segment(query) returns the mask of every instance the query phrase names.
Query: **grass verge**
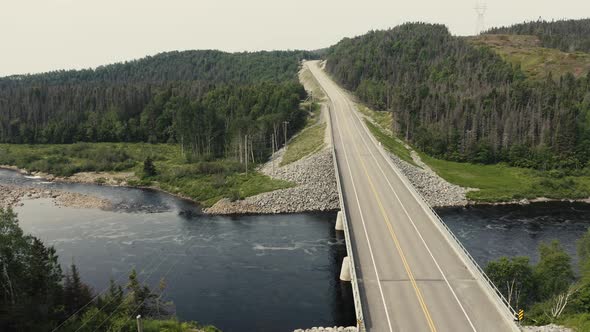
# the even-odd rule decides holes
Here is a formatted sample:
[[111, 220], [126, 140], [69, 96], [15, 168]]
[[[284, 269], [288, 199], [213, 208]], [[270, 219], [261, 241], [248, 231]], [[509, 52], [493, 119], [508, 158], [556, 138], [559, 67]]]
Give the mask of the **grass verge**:
[[[221, 198], [240, 199], [261, 193], [294, 186], [292, 183], [271, 178], [255, 171], [253, 164], [246, 176], [244, 165], [230, 160], [203, 161], [190, 163], [185, 158], [177, 145], [165, 144], [130, 143], [78, 143], [66, 145], [22, 145], [0, 144], [0, 165], [11, 165], [31, 171], [39, 171], [60, 176], [69, 176], [79, 172], [135, 172], [139, 177], [129, 181], [129, 185], [146, 186], [155, 186], [171, 193], [191, 198], [206, 206], [211, 206]], [[148, 156], [153, 157], [157, 175], [142, 179], [143, 162]]]
[[381, 111], [376, 111], [372, 110], [365, 106], [360, 104], [356, 104], [357, 108], [361, 113], [370, 118], [377, 124], [381, 127], [382, 130], [386, 128], [390, 130], [392, 127], [393, 120], [391, 112]]
[[321, 123], [309, 127], [305, 129], [290, 142], [280, 164], [282, 166], [289, 164], [320, 150], [324, 147], [324, 140], [326, 127], [326, 123]]
[[401, 159], [417, 167], [411, 156], [411, 152], [397, 139], [387, 134], [383, 130], [372, 123], [369, 120], [365, 119], [365, 122], [368, 128], [376, 139], [383, 144], [386, 149], [397, 156]]
[[324, 92], [315, 77], [307, 67], [303, 67], [305, 68], [300, 72], [300, 80], [306, 88], [310, 90], [315, 100], [322, 100], [326, 97]]

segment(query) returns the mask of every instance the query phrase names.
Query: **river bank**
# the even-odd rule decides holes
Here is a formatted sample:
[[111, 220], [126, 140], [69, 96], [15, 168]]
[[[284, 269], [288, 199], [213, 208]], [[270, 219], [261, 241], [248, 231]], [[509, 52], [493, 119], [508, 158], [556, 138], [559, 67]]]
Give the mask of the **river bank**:
[[267, 214], [313, 212], [336, 211], [339, 207], [339, 203], [331, 150], [324, 149], [316, 153], [284, 166], [279, 167], [284, 154], [282, 150], [273, 156], [272, 160], [262, 166], [259, 171], [271, 177], [295, 183], [294, 187], [269, 192], [245, 198], [244, 200], [232, 201], [223, 198], [210, 208], [205, 209], [204, 213], [225, 215], [238, 214]]
[[557, 171], [541, 171], [533, 169], [513, 167], [505, 164], [486, 165], [455, 162], [437, 159], [417, 151], [394, 135], [390, 129], [392, 119], [390, 113], [374, 111], [361, 104], [357, 104], [357, 109], [373, 136], [383, 145], [393, 163], [408, 179], [416, 189], [433, 208], [485, 205], [526, 205], [537, 202], [573, 202], [590, 203], [590, 169], [577, 176], [568, 176]]
[[439, 175], [423, 162], [417, 154], [412, 150], [412, 156], [415, 162], [418, 166], [410, 164], [392, 153], [388, 153], [390, 158], [395, 165], [405, 176], [431, 207], [436, 208], [459, 207], [486, 205], [528, 205], [532, 203], [549, 202], [572, 202], [590, 203], [590, 198], [580, 199], [559, 199], [543, 197], [531, 198], [514, 199], [503, 201], [494, 201], [490, 202], [468, 199], [468, 193], [480, 190], [477, 188], [463, 187], [449, 182]]

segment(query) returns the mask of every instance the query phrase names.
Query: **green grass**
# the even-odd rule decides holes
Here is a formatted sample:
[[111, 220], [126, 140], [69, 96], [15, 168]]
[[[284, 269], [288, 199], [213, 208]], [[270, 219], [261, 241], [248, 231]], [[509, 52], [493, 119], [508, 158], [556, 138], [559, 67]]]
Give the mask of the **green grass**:
[[568, 53], [555, 49], [539, 47], [540, 43], [537, 36], [517, 35], [480, 35], [482, 36], [469, 37], [468, 41], [475, 45], [491, 47], [490, 48], [505, 60], [514, 65], [519, 65], [528, 78], [535, 80], [543, 79], [551, 72], [555, 80], [569, 72], [578, 77], [585, 75], [590, 69], [590, 54], [582, 52]]
[[558, 323], [567, 327], [574, 329], [574, 331], [590, 331], [590, 313], [580, 313], [578, 314], [567, 314], [562, 317]]
[[392, 126], [392, 122], [393, 120], [391, 112], [383, 111], [375, 111], [361, 104], [356, 104], [357, 108], [360, 112], [366, 116], [370, 117], [374, 122], [380, 126], [382, 130], [384, 129], [391, 130]]
[[[211, 206], [221, 198], [240, 199], [261, 193], [289, 187], [294, 185], [288, 182], [274, 179], [254, 171], [255, 165], [251, 165], [247, 176], [243, 164], [229, 160], [204, 161], [190, 163], [182, 154], [179, 146], [168, 144], [128, 143], [79, 143], [67, 145], [20, 145], [0, 144], [0, 165], [10, 165], [31, 171], [39, 171], [60, 176], [69, 176], [81, 171], [96, 172], [134, 172], [139, 176], [129, 181], [130, 185], [158, 187], [166, 191], [193, 199], [205, 206]], [[142, 178], [143, 162], [148, 156], [152, 156], [158, 175], [148, 178]]]
[[309, 69], [305, 68], [306, 69], [303, 69], [300, 75], [300, 81], [305, 85], [307, 89], [310, 89], [313, 95], [314, 99], [319, 100], [317, 99], [322, 100], [326, 97], [324, 92], [323, 90]]
[[551, 172], [545, 172], [529, 169], [508, 166], [504, 164], [486, 165], [453, 162], [433, 158], [421, 153], [421, 159], [439, 175], [449, 182], [465, 187], [477, 188], [481, 190], [469, 192], [466, 196], [471, 200], [483, 202], [499, 202], [515, 200], [526, 198], [531, 199], [541, 197], [556, 199], [578, 199], [590, 197], [590, 175], [578, 176], [553, 176]]
[[308, 127], [305, 129], [289, 143], [286, 151], [280, 164], [282, 166], [289, 164], [320, 150], [324, 147], [324, 141], [326, 126], [325, 122]]
[[[590, 168], [580, 171], [578, 176], [565, 176], [561, 172], [549, 171], [540, 171], [532, 169], [513, 167], [504, 164], [486, 165], [454, 162], [437, 159], [419, 152], [422, 161], [448, 182], [464, 187], [480, 189], [467, 193], [467, 198], [477, 202], [503, 202], [524, 199], [532, 199], [542, 197], [553, 199], [581, 199], [590, 197]], [[411, 157], [411, 152], [396, 138], [382, 129], [384, 125], [390, 124], [389, 119], [383, 114], [377, 115], [384, 112], [376, 112], [360, 105], [359, 110], [380, 125], [376, 125], [365, 118], [365, 123], [376, 139], [382, 143], [384, 147], [405, 161], [415, 165]]]
[[368, 128], [377, 140], [382, 143], [385, 148], [389, 151], [397, 156], [401, 159], [417, 167], [411, 156], [411, 152], [397, 139], [387, 134], [380, 128], [375, 125], [366, 119], [365, 118], [365, 122]]
[[[159, 332], [163, 331], [170, 332], [197, 332], [195, 331], [204, 332], [220, 332], [222, 331], [212, 326], [202, 326], [197, 323], [193, 322], [180, 322], [174, 319], [162, 320], [145, 319], [143, 322], [143, 332]], [[135, 322], [128, 323], [131, 327], [135, 327]]]

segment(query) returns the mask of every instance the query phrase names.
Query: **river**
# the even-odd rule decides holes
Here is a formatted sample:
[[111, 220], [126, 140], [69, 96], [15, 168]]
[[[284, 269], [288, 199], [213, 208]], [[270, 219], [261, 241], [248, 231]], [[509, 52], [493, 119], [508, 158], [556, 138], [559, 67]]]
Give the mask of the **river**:
[[[115, 206], [112, 211], [55, 207], [48, 199], [28, 200], [17, 210], [23, 230], [56, 247], [63, 267], [74, 261], [80, 269], [83, 278], [98, 292], [107, 287], [110, 277], [123, 284], [130, 269], [135, 267], [147, 284], [156, 289], [161, 277], [166, 281], [165, 297], [173, 301], [178, 318], [216, 325], [224, 331], [290, 331], [296, 328], [316, 326], [354, 325], [354, 312], [350, 285], [339, 281], [340, 264], [346, 251], [342, 236], [333, 230], [335, 213], [228, 217], [204, 216], [194, 204], [157, 191], [83, 184], [48, 183], [7, 170], [0, 170], [0, 183], [5, 184], [48, 187], [99, 196], [111, 200]], [[575, 242], [589, 226], [590, 204], [536, 203], [526, 206], [491, 206], [439, 209], [440, 215], [480, 264], [501, 256], [525, 255], [537, 260], [536, 249], [542, 241], [560, 240], [569, 253], [575, 254]]]

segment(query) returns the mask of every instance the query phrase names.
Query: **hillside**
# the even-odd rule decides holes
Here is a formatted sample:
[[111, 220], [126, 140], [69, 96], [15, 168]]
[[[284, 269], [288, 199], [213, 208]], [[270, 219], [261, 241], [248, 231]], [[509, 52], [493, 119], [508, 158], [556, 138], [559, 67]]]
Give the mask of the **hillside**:
[[542, 20], [522, 23], [506, 27], [493, 28], [487, 31], [486, 34], [532, 35], [538, 37], [540, 41], [540, 46], [558, 49], [565, 52], [575, 52], [577, 51], [590, 52], [590, 19], [585, 19], [577, 20], [572, 19], [568, 20], [546, 21]]
[[530, 35], [512, 35], [490, 34], [484, 34], [474, 37], [467, 37], [468, 42], [477, 46], [485, 46], [490, 47], [493, 51], [501, 56], [504, 60], [521, 69], [527, 77], [536, 80], [541, 80], [546, 78], [550, 73], [555, 80], [568, 73], [572, 73], [577, 78], [587, 75], [590, 70], [590, 53], [584, 52], [564, 52], [554, 48], [541, 47], [542, 43], [539, 37]]
[[33, 75], [12, 76], [0, 79], [0, 143], [70, 143], [82, 141], [89, 142], [144, 142], [181, 143], [183, 150], [198, 157], [217, 158], [242, 153], [243, 137], [248, 134], [256, 154], [253, 159], [265, 155], [270, 146], [267, 141], [273, 131], [278, 136], [278, 126], [284, 121], [290, 121], [289, 136], [304, 124], [306, 113], [298, 111], [300, 99], [305, 98], [305, 91], [296, 79], [301, 59], [313, 57], [310, 53], [298, 51], [279, 52], [227, 53], [216, 51], [188, 51], [164, 53], [143, 59], [86, 70], [59, 71]]
[[303, 58], [313, 58], [314, 54], [304, 51], [286, 51], [229, 53], [213, 50], [192, 50], [190, 51], [180, 51], [166, 52], [136, 60], [102, 66], [93, 69], [77, 70], [61, 70], [38, 74], [16, 75], [0, 78], [0, 87], [13, 86], [25, 86], [33, 84], [59, 85], [95, 82], [110, 83], [131, 83], [136, 82], [153, 83], [173, 81], [200, 81], [234, 83], [250, 83], [256, 81], [274, 81], [295, 80], [299, 64], [298, 61]]
[[455, 161], [489, 164], [503, 162], [519, 167], [578, 169], [588, 165], [590, 151], [590, 75], [576, 79], [571, 73], [549, 80], [536, 81], [527, 79], [525, 73], [507, 62], [490, 47], [479, 47], [463, 38], [452, 36], [445, 26], [419, 23], [413, 23], [382, 31], [374, 31], [352, 39], [347, 38], [330, 48], [327, 54], [327, 69], [337, 81], [353, 92], [363, 101], [378, 110], [388, 111], [393, 114], [393, 132], [422, 151], [434, 157]]

